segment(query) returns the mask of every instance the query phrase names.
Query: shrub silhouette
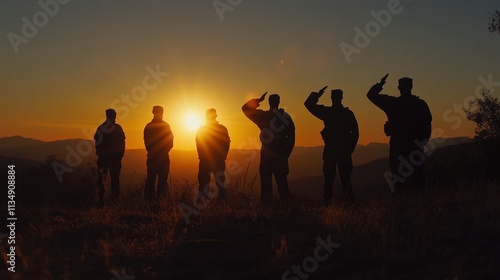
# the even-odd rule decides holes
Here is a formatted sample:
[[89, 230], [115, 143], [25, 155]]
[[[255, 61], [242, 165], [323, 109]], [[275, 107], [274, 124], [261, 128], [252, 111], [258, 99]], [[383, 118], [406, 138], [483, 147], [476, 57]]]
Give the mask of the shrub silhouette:
[[475, 141], [482, 151], [482, 155], [484, 158], [484, 164], [488, 176], [498, 178], [499, 175], [496, 169], [500, 163], [500, 112], [500, 100], [492, 95], [490, 91], [483, 90], [481, 97], [476, 98], [469, 104], [469, 108], [465, 110], [467, 119], [476, 123], [477, 126], [475, 130]]
[[500, 33], [500, 11], [498, 10], [497, 9], [494, 13], [490, 14], [491, 16], [491, 21], [489, 24], [488, 30], [493, 33], [498, 31], [499, 35]]

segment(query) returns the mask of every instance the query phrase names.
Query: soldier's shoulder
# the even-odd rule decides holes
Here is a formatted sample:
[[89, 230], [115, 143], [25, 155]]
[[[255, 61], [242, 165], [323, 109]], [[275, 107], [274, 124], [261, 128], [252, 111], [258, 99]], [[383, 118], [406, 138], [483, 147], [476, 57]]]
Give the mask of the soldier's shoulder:
[[427, 102], [419, 96], [415, 95], [411, 95], [411, 96], [416, 103], [420, 105], [424, 105], [427, 106]]
[[427, 102], [423, 99], [417, 96], [419, 101], [423, 104], [427, 105]]
[[145, 125], [145, 129], [148, 128], [150, 128], [153, 124], [151, 120], [150, 122], [149, 122]]
[[287, 112], [286, 113], [285, 109], [279, 109], [280, 113], [286, 118], [291, 120], [292, 119], [291, 115]]
[[123, 130], [122, 126], [120, 124], [116, 123], [115, 124], [115, 125], [118, 129]]
[[347, 114], [354, 115], [354, 112], [348, 107], [344, 107], [344, 110]]
[[166, 121], [162, 120], [159, 124], [164, 127], [166, 128], [170, 128], [170, 126]]
[[104, 122], [100, 124], [97, 128], [97, 130], [101, 130], [106, 128], [106, 122]]
[[219, 123], [218, 122], [218, 127], [223, 130], [226, 130], [227, 132], [227, 127]]
[[118, 133], [123, 135], [124, 137], [124, 133], [125, 134], [123, 129], [121, 125], [115, 123], [117, 130]]
[[206, 129], [206, 125], [202, 125], [195, 131], [197, 131], [197, 135], [199, 134], [203, 134]]

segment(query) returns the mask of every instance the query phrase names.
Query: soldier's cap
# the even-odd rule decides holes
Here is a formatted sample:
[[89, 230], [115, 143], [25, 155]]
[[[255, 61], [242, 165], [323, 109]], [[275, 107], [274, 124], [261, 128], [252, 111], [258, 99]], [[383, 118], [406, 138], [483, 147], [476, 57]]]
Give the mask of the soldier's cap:
[[413, 79], [412, 79], [408, 77], [404, 77], [398, 80], [399, 84], [399, 86], [411, 86], [409, 87], [413, 86]]
[[116, 116], [116, 111], [114, 109], [110, 108], [105, 111], [106, 117], [111, 117]]
[[277, 94], [271, 94], [269, 97], [269, 101], [271, 104], [274, 103], [279, 103], [280, 101], [280, 96]]
[[152, 113], [155, 114], [162, 114], [164, 111], [163, 107], [161, 106], [153, 106]]
[[217, 114], [215, 109], [214, 108], [210, 108], [206, 110], [206, 117], [209, 118], [213, 118], [217, 117]]
[[334, 89], [332, 90], [331, 91], [331, 97], [333, 98], [334, 96], [338, 96], [343, 97], [343, 91], [340, 89]]

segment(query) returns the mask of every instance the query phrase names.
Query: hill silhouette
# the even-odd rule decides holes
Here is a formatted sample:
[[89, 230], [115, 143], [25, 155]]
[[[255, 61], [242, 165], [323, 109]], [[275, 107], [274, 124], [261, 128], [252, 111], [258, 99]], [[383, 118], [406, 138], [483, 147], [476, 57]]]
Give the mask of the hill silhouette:
[[[0, 138], [0, 155], [6, 163], [17, 161], [19, 166], [26, 165], [31, 166], [39, 162], [43, 162], [48, 155], [53, 155], [57, 159], [64, 163], [71, 150], [74, 155], [78, 145], [83, 141], [88, 141], [93, 147], [93, 141], [81, 139], [69, 139], [49, 142], [18, 136]], [[318, 196], [318, 192], [322, 192], [322, 159], [323, 145], [314, 147], [296, 147], [290, 158], [290, 173], [289, 177], [291, 189], [296, 195], [309, 198]], [[385, 143], [371, 143], [367, 145], [358, 145], [353, 155], [353, 163], [355, 167], [352, 176], [355, 195], [356, 189], [372, 192], [373, 182], [383, 182], [379, 175], [384, 173], [388, 166], [387, 160], [389, 145]], [[196, 184], [196, 180], [198, 165], [198, 158], [195, 150], [177, 150], [170, 151], [171, 165], [170, 180], [185, 182], [192, 185]], [[228, 170], [232, 171], [227, 181], [236, 180], [244, 173], [248, 172], [247, 176], [251, 179], [258, 177], [259, 150], [249, 150], [231, 149], [226, 162]], [[142, 149], [127, 149], [122, 162], [123, 166], [121, 176], [122, 184], [125, 188], [141, 184], [146, 174], [146, 151]], [[429, 147], [444, 147], [469, 142], [469, 138], [450, 138], [448, 139], [434, 139], [430, 141]], [[88, 156], [82, 157], [82, 166], [95, 165], [96, 156], [93, 150]], [[386, 190], [381, 190], [377, 188], [372, 195], [381, 196]], [[339, 189], [338, 183], [336, 179], [335, 191]]]
[[[388, 158], [379, 158], [369, 163], [354, 167], [351, 177], [352, 177], [353, 191], [356, 201], [365, 201], [380, 198], [389, 193], [390, 189], [385, 183], [383, 175], [388, 169]], [[318, 175], [314, 176], [307, 176], [291, 180], [289, 183], [291, 191], [295, 196], [303, 197], [309, 200], [315, 200], [319, 202], [323, 191], [323, 175]], [[334, 198], [338, 198], [341, 197], [341, 188], [340, 179], [337, 175], [334, 185]]]

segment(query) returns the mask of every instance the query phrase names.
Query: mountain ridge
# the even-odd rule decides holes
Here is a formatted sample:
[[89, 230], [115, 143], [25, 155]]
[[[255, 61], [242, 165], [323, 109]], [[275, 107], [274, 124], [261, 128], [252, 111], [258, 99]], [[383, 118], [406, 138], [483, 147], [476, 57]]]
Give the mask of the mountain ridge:
[[[19, 162], [33, 161], [42, 162], [46, 160], [47, 156], [52, 155], [63, 163], [73, 167], [70, 162], [80, 162], [78, 166], [90, 165], [95, 166], [96, 157], [93, 147], [93, 140], [77, 139], [58, 140], [49, 142], [18, 136], [0, 138], [0, 158], [19, 159]], [[290, 170], [289, 180], [293, 189], [294, 181], [306, 177], [313, 177], [316, 185], [322, 175], [322, 161], [323, 146], [305, 147], [300, 146], [295, 148], [289, 160]], [[260, 152], [256, 149], [230, 149], [226, 163], [229, 176], [228, 180], [234, 180], [245, 173], [252, 178], [258, 175], [259, 156]], [[198, 158], [195, 150], [174, 150], [170, 152], [171, 165], [170, 172], [170, 178], [174, 180], [186, 180], [192, 183], [197, 182]], [[146, 149], [127, 149], [122, 162], [122, 171], [121, 176], [124, 181], [139, 184], [146, 174]], [[353, 164], [356, 169], [380, 159], [387, 159], [389, 152], [389, 144], [379, 143], [364, 145], [358, 145], [353, 155]], [[455, 144], [466, 141], [466, 138], [450, 138], [443, 141], [436, 139], [436, 147], [443, 146], [443, 142]], [[79, 155], [77, 151], [83, 147], [92, 147], [92, 150], [85, 150], [86, 155]], [[372, 169], [381, 172], [375, 165]], [[358, 176], [355, 170], [352, 178]], [[84, 146], [82, 141], [88, 142]], [[385, 168], [389, 164], [382, 164]], [[370, 169], [364, 172], [371, 173]]]

